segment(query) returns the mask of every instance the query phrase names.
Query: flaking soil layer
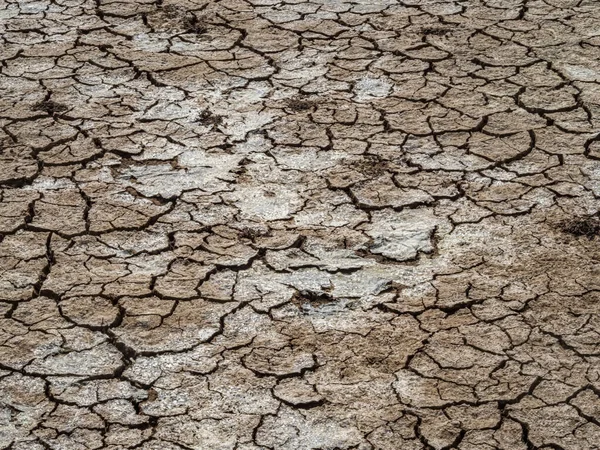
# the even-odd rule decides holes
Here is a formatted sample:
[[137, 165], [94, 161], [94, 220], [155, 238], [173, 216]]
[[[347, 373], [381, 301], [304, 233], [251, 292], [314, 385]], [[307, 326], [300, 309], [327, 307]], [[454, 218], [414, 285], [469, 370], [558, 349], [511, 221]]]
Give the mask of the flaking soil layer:
[[600, 450], [600, 26], [600, 6], [597, 0], [0, 0], [0, 450]]

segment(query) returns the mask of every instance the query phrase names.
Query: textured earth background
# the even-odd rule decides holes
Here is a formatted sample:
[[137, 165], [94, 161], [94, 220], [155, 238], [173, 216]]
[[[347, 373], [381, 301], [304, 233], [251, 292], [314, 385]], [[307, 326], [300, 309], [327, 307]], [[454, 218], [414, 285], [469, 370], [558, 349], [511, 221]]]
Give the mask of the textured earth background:
[[121, 0], [0, 0], [0, 234], [0, 448], [16, 450], [64, 449], [229, 450], [465, 450], [600, 450], [600, 238], [600, 57], [600, 3], [596, 0]]

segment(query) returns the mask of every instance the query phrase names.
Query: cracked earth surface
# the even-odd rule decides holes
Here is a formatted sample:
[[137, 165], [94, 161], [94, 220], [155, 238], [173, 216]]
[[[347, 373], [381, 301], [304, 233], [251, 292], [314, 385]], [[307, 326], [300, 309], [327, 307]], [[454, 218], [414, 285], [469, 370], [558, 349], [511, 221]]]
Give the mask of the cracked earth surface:
[[463, 450], [600, 449], [600, 245], [600, 61], [600, 5], [597, 0], [39, 0], [0, 0], [0, 235], [0, 449], [294, 450]]

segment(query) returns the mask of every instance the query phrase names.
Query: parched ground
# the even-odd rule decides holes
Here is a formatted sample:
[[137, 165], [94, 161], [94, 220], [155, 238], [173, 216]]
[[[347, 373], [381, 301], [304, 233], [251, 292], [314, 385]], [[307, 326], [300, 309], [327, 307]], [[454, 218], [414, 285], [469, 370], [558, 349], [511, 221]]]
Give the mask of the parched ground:
[[0, 448], [15, 450], [61, 449], [230, 450], [600, 450], [600, 236], [600, 63], [600, 2], [593, 0], [0, 0]]

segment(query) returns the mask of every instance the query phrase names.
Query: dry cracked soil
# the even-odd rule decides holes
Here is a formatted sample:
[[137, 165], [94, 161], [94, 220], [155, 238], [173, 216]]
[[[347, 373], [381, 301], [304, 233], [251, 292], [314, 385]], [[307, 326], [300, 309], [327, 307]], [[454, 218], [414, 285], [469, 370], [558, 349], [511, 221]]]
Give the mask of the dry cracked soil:
[[599, 0], [0, 0], [0, 448], [14, 450], [351, 450], [600, 450], [600, 42]]

